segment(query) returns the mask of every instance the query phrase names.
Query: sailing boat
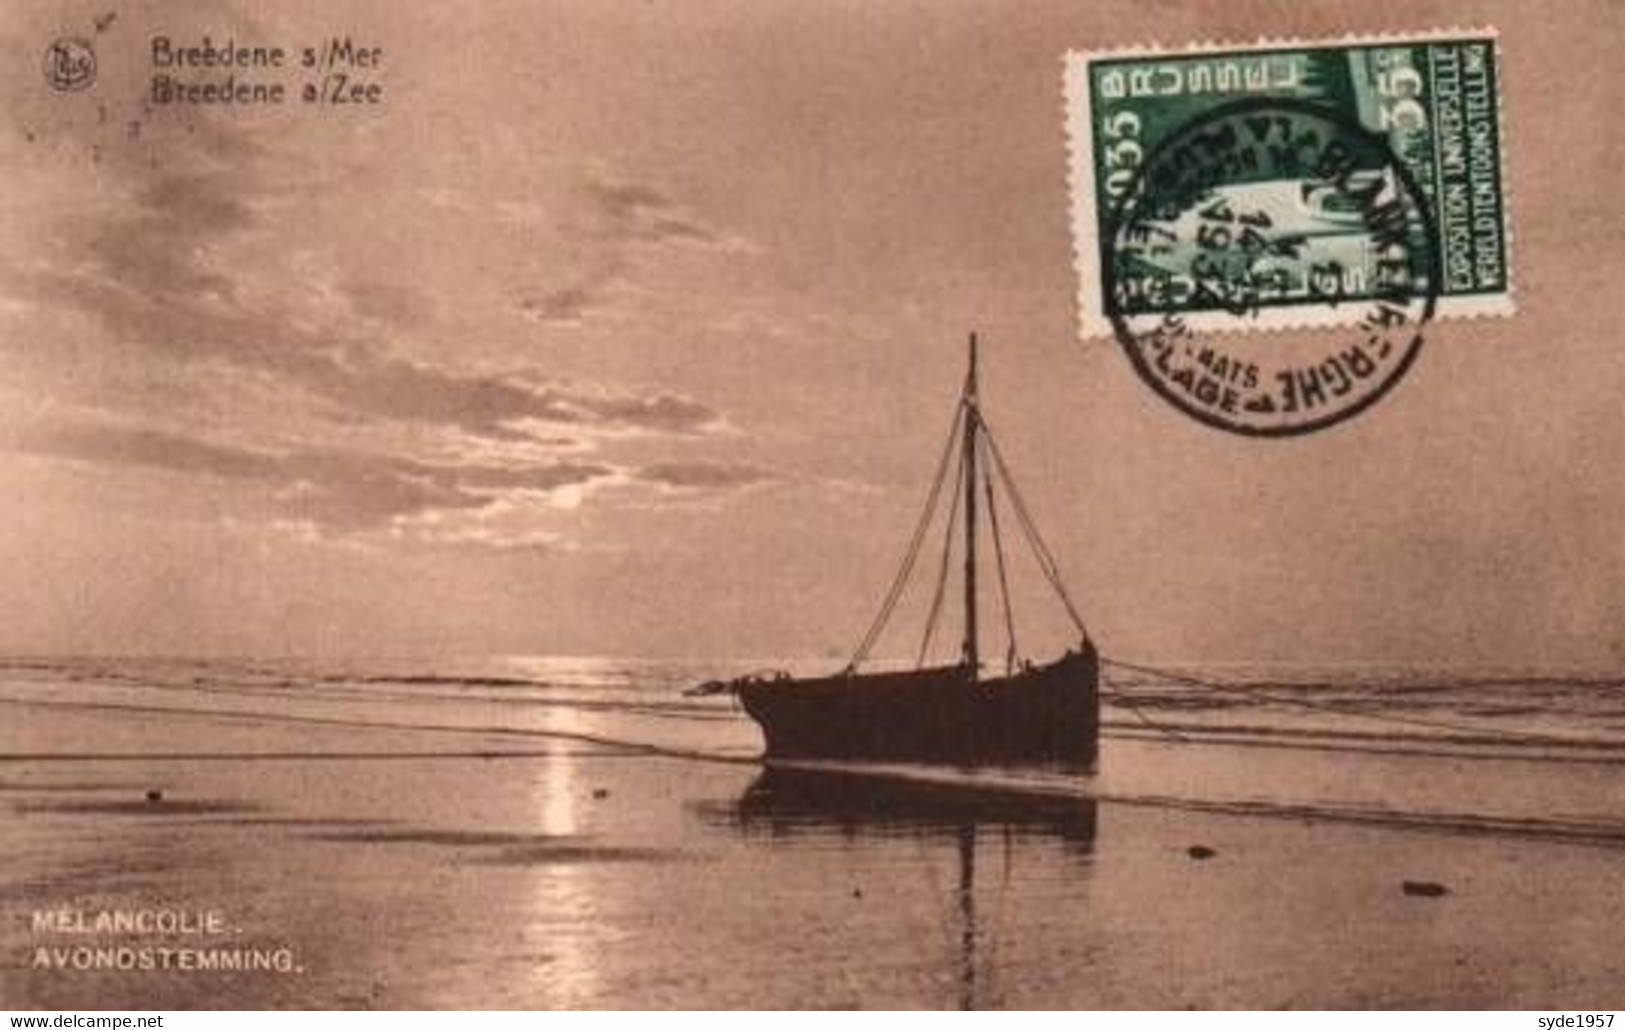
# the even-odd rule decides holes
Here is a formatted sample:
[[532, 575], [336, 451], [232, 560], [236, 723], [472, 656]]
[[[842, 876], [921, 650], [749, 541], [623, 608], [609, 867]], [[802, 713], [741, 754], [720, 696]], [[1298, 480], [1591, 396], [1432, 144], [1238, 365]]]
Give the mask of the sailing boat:
[[[1055, 560], [1036, 529], [983, 414], [978, 391], [977, 340], [971, 334], [969, 368], [936, 476], [905, 560], [859, 648], [845, 668], [827, 677], [753, 676], [701, 685], [695, 693], [733, 693], [762, 729], [768, 758], [842, 759], [969, 764], [996, 762], [1093, 763], [1099, 739], [1098, 654], [1060, 579]], [[996, 487], [1001, 485], [1042, 572], [1056, 592], [1079, 635], [1079, 645], [1046, 665], [1019, 659], [996, 502]], [[949, 464], [955, 464], [940, 570], [916, 669], [865, 673], [859, 670], [901, 598], [943, 497]], [[994, 545], [1008, 643], [1002, 675], [985, 675], [978, 637], [978, 502], [984, 502]], [[964, 634], [958, 663], [927, 668], [925, 662], [940, 614], [956, 521], [962, 523]]]

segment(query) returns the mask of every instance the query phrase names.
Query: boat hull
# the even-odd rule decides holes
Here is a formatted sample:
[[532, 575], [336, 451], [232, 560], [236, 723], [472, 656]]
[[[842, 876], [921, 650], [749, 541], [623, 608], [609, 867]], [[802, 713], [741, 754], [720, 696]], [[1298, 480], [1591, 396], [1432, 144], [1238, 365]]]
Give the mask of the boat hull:
[[754, 681], [738, 684], [736, 692], [747, 713], [762, 727], [768, 758], [868, 760], [969, 764], [1021, 762], [1093, 763], [1098, 745], [1099, 712], [1098, 659], [1091, 647], [1042, 666], [1030, 666], [1011, 676], [973, 681], [964, 666], [891, 673]]

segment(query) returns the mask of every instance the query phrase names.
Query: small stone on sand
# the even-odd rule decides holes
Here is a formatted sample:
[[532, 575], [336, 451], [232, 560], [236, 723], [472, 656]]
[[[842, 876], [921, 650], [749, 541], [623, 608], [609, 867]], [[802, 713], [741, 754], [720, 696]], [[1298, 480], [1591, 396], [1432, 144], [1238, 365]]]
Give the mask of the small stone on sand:
[[148, 789], [145, 795], [146, 801], [150, 803], [156, 803], [162, 801], [164, 796], [162, 790], [156, 789]]
[[1196, 860], [1203, 860], [1215, 857], [1217, 853], [1213, 848], [1199, 844], [1190, 846], [1187, 850], [1189, 857]]
[[593, 790], [591, 795], [594, 800], [601, 800], [607, 798], [610, 794], [609, 790], [602, 788], [597, 788]]
[[1403, 891], [1405, 895], [1425, 897], [1440, 897], [1450, 893], [1447, 887], [1437, 882], [1405, 880], [1403, 884]]

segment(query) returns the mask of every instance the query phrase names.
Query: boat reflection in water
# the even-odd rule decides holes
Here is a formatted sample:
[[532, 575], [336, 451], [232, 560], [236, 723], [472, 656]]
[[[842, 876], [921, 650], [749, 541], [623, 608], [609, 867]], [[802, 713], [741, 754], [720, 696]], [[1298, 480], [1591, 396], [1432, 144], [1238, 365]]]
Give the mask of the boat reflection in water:
[[827, 840], [833, 833], [857, 845], [865, 839], [911, 837], [951, 841], [957, 854], [957, 882], [952, 891], [956, 917], [957, 1003], [964, 1009], [980, 1008], [979, 975], [983, 931], [978, 924], [976, 881], [979, 859], [986, 865], [991, 857], [995, 867], [983, 871], [1008, 882], [1013, 852], [1019, 842], [1050, 840], [1079, 863], [1088, 864], [1095, 842], [1097, 806], [1092, 798], [1074, 795], [1033, 793], [1013, 788], [867, 773], [833, 768], [829, 770], [767, 766], [732, 804], [718, 806], [709, 813], [714, 821], [726, 821], [748, 836], [765, 835], [780, 843]]
[[758, 775], [732, 807], [738, 826], [747, 833], [760, 831], [782, 836], [805, 832], [827, 834], [832, 828], [845, 836], [917, 832], [933, 835], [948, 831], [985, 830], [990, 835], [1038, 835], [1054, 837], [1084, 856], [1091, 852], [1096, 829], [1096, 803], [1088, 797], [1036, 793], [979, 784], [936, 781], [847, 771], [769, 766]]

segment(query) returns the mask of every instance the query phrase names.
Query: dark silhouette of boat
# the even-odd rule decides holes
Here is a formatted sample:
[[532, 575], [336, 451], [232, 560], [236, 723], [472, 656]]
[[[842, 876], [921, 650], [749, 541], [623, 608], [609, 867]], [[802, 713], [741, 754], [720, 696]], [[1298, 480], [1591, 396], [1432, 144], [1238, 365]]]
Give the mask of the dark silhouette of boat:
[[[809, 678], [759, 675], [700, 685], [694, 693], [733, 693], [763, 730], [768, 758], [880, 760], [965, 764], [1021, 762], [1093, 764], [1099, 740], [1098, 654], [1061, 581], [1055, 559], [1042, 540], [980, 408], [975, 335], [971, 335], [969, 371], [928, 499], [902, 565], [853, 659], [835, 675]], [[1024, 661], [1018, 656], [997, 498], [1001, 488], [1043, 574], [1054, 589], [1080, 636], [1077, 647], [1045, 665]], [[916, 669], [905, 671], [859, 672], [901, 598], [940, 507], [948, 507], [941, 565]], [[985, 675], [978, 639], [978, 561], [979, 509], [983, 504], [994, 546], [1008, 646], [1002, 675]], [[924, 664], [940, 616], [957, 523], [962, 529], [964, 634], [958, 663], [928, 667]], [[951, 466], [954, 486], [944, 492]]]

